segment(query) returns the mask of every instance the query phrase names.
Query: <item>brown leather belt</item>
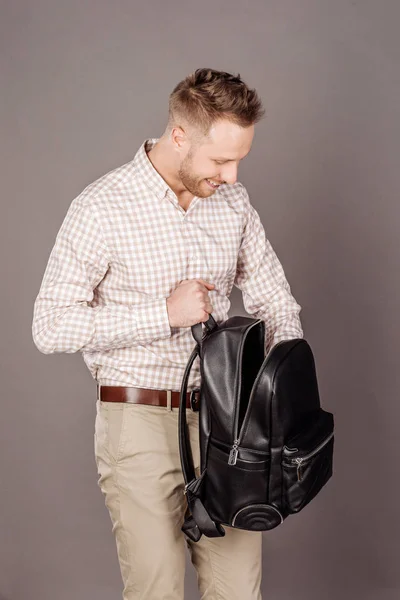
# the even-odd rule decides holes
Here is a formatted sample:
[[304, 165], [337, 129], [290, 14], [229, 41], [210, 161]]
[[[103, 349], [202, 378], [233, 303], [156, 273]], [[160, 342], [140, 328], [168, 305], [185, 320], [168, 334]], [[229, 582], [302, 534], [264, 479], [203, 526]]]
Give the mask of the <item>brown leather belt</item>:
[[[141, 388], [117, 386], [105, 386], [97, 384], [97, 398], [103, 402], [124, 402], [166, 407], [169, 408], [179, 408], [180, 398], [180, 391]], [[195, 412], [199, 410], [199, 388], [195, 388], [186, 394], [186, 407], [191, 409]]]

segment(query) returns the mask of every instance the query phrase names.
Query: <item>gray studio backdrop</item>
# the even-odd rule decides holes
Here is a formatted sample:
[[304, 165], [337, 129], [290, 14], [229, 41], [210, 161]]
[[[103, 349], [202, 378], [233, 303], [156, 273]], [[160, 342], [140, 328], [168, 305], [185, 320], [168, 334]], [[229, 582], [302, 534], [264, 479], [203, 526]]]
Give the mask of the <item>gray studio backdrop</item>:
[[[399, 380], [399, 183], [400, 3], [395, 0], [344, 0], [184, 1], [72, 0], [2, 1], [0, 5], [1, 83], [1, 271], [0, 566], [0, 600], [119, 600], [122, 587], [111, 525], [97, 481], [93, 449], [96, 386], [79, 354], [42, 355], [30, 338], [33, 306], [55, 238], [72, 199], [91, 181], [132, 158], [145, 137], [161, 136], [166, 122], [168, 95], [178, 81], [197, 67], [210, 67], [236, 72], [258, 90], [267, 108], [267, 118], [257, 126], [252, 152], [242, 164], [238, 175], [249, 191], [300, 305], [305, 335], [315, 354], [323, 408], [334, 413], [337, 426], [333, 477], [310, 505], [264, 536], [263, 598], [271, 600], [391, 600], [399, 596]], [[198, 600], [195, 573], [188, 559], [185, 585], [187, 600]], [[244, 313], [240, 292], [234, 289], [230, 314]]]

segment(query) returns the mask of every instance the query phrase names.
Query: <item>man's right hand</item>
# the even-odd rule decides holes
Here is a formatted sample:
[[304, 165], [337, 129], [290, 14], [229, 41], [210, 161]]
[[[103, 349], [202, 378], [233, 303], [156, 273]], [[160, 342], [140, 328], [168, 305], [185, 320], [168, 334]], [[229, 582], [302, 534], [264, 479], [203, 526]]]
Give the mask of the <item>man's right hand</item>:
[[173, 327], [189, 327], [200, 322], [206, 322], [213, 309], [207, 293], [216, 286], [201, 279], [193, 279], [191, 280], [184, 280], [180, 281], [177, 287], [167, 299], [167, 308], [170, 326]]

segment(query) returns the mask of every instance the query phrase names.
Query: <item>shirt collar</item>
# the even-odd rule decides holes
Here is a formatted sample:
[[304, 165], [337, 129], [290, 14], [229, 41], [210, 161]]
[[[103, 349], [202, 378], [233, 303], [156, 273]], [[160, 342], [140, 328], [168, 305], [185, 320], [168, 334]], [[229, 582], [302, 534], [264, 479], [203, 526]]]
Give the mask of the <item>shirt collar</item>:
[[136, 171], [143, 180], [146, 185], [161, 199], [164, 198], [168, 191], [172, 192], [171, 189], [154, 167], [147, 155], [147, 153], [159, 140], [159, 138], [148, 138], [141, 145], [134, 158], [134, 163]]

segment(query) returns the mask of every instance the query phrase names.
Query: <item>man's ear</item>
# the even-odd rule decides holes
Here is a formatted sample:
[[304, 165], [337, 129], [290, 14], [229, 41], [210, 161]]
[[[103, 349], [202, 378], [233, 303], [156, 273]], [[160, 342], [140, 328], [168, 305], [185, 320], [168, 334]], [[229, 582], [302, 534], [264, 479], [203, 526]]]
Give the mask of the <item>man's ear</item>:
[[181, 126], [176, 126], [172, 129], [171, 134], [171, 140], [175, 148], [179, 151], [183, 150], [188, 141], [188, 137], [186, 132], [184, 128]]

